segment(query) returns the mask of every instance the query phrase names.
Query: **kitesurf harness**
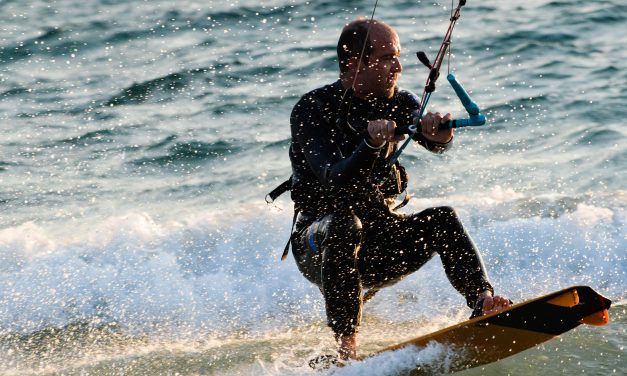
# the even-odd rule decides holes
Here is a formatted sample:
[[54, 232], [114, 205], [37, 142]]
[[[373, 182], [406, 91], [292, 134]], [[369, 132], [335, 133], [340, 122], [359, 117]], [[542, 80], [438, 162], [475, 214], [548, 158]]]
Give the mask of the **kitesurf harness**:
[[[457, 7], [452, 10], [448, 29], [433, 63], [429, 59], [424, 52], [418, 52], [417, 57], [421, 63], [428, 67], [430, 71], [421, 98], [416, 123], [398, 127], [396, 133], [410, 135], [407, 139], [387, 161], [387, 165], [390, 169], [396, 164], [400, 155], [420, 128], [420, 123], [430, 98], [436, 87], [436, 82], [440, 74], [440, 69], [445, 56], [448, 52], [448, 72], [447, 79], [469, 115], [467, 119], [456, 119], [440, 125], [439, 129], [446, 129], [471, 126], [480, 126], [485, 124], [486, 118], [480, 111], [479, 107], [471, 98], [450, 70], [452, 32], [461, 14], [461, 8], [466, 5], [466, 0], [459, 0]], [[278, 197], [292, 188], [291, 177], [266, 195], [266, 201], [269, 205]], [[285, 246], [281, 259], [284, 260], [287, 256], [294, 233], [294, 229], [297, 217], [301, 209], [295, 205], [290, 237]], [[365, 38], [368, 42], [368, 37], [378, 3], [376, 0], [370, 20]], [[358, 63], [359, 65], [363, 59], [366, 45], [364, 43]], [[341, 100], [342, 105], [348, 92], [352, 88], [347, 88]]]

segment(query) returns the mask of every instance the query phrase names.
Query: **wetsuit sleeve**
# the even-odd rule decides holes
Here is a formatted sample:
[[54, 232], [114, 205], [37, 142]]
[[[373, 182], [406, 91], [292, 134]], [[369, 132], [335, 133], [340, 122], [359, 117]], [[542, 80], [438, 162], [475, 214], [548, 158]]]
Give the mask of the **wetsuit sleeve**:
[[425, 138], [421, 132], [415, 132], [417, 133], [413, 136], [413, 140], [424, 147], [431, 152], [440, 154], [443, 153], [451, 148], [453, 141], [452, 143], [454, 137], [446, 143], [438, 143], [430, 141]]
[[325, 107], [323, 103], [313, 95], [306, 95], [295, 106], [290, 119], [292, 136], [293, 140], [298, 143], [310, 168], [323, 186], [345, 187], [368, 179], [380, 151], [369, 147], [363, 139], [351, 155], [343, 155], [337, 143], [338, 138], [337, 131], [322, 114], [331, 110]]

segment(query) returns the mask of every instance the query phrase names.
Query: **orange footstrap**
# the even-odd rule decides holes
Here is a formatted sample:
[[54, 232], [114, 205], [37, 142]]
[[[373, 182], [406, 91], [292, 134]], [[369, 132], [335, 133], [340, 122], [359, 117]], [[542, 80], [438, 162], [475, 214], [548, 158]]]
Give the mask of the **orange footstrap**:
[[580, 320], [580, 322], [584, 323], [585, 324], [599, 326], [605, 325], [609, 323], [609, 314], [607, 309], [603, 309], [603, 311], [596, 312]]

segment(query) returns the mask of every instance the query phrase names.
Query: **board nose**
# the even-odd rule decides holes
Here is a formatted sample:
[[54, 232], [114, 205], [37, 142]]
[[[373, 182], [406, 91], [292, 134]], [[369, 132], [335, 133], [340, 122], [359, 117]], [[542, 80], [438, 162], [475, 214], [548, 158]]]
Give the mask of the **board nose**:
[[609, 323], [609, 314], [608, 309], [610, 308], [612, 301], [595, 292], [594, 293], [595, 297], [591, 297], [592, 303], [593, 305], [595, 300], [597, 304], [596, 311], [585, 317], [578, 321], [584, 324], [599, 326], [605, 325]]

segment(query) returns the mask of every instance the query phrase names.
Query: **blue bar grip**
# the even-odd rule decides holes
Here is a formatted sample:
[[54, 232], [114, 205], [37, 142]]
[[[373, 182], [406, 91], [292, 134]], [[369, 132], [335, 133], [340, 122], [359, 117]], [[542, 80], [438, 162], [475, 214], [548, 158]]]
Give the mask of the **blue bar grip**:
[[480, 126], [486, 124], [486, 118], [482, 113], [477, 115], [472, 115], [468, 118], [464, 119], [456, 119], [441, 125], [440, 124], [440, 129], [456, 128], [472, 126]]
[[449, 73], [447, 76], [447, 79], [453, 88], [469, 115], [473, 116], [474, 115], [478, 115], [480, 111], [479, 106], [471, 99], [466, 91], [460, 83], [456, 79], [453, 73]]
[[[483, 114], [479, 114], [465, 119], [454, 119], [446, 123], [440, 124], [439, 129], [443, 130], [447, 129], [474, 126], [480, 126], [486, 124], [486, 118]], [[395, 135], [410, 134], [414, 133], [418, 130], [417, 125], [411, 124], [397, 127], [395, 131]]]

